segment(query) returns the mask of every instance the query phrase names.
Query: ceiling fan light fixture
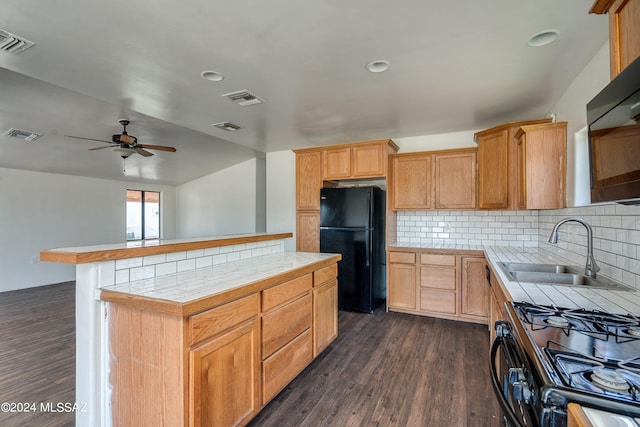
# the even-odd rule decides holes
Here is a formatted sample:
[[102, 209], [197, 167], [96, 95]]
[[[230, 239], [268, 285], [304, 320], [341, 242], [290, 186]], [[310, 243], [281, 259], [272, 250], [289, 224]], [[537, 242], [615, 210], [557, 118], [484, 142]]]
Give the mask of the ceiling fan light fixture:
[[124, 159], [128, 158], [130, 156], [136, 152], [136, 151], [131, 149], [125, 148], [115, 148], [113, 151], [117, 153]]
[[222, 81], [225, 77], [220, 73], [216, 71], [209, 70], [201, 72], [201, 77], [205, 79], [210, 81], [217, 82]]
[[379, 73], [387, 71], [390, 66], [390, 62], [385, 60], [376, 60], [369, 62], [366, 66], [366, 68], [369, 72], [374, 73]]
[[550, 30], [545, 30], [537, 33], [531, 36], [528, 40], [528, 45], [532, 47], [538, 47], [547, 45], [551, 43], [557, 39], [559, 33], [558, 30], [552, 29], [548, 29]]

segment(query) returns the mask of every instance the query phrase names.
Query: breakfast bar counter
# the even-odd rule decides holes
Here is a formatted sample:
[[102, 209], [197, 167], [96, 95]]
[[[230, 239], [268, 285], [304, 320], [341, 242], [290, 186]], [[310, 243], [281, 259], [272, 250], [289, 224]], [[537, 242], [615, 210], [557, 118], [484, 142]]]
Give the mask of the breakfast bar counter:
[[[284, 252], [284, 241], [292, 233], [258, 233], [215, 237], [136, 242], [45, 250], [40, 255], [42, 261], [76, 264], [76, 402], [83, 403], [86, 410], [76, 414], [76, 426], [100, 426], [123, 425], [140, 416], [163, 425], [187, 425], [190, 417], [218, 416], [224, 408], [241, 408], [242, 414], [231, 413], [231, 417], [253, 415], [337, 336], [337, 263], [342, 257], [338, 254]], [[215, 354], [213, 347], [244, 354], [244, 362], [252, 361], [248, 369], [233, 371], [236, 381], [245, 381], [244, 395], [224, 394], [236, 402], [213, 400], [203, 387], [208, 387], [205, 360]], [[147, 387], [161, 388], [152, 396], [129, 382], [134, 377]], [[157, 384], [145, 383], [154, 379], [161, 381]], [[237, 334], [233, 339], [226, 335]]]

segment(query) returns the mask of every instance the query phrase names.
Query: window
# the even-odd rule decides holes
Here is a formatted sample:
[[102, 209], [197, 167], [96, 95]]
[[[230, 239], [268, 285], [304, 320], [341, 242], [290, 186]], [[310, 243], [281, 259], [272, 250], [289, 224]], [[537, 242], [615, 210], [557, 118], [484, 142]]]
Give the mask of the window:
[[160, 193], [158, 192], [135, 190], [127, 190], [126, 219], [126, 240], [134, 240], [157, 239], [160, 237], [160, 205], [159, 203]]

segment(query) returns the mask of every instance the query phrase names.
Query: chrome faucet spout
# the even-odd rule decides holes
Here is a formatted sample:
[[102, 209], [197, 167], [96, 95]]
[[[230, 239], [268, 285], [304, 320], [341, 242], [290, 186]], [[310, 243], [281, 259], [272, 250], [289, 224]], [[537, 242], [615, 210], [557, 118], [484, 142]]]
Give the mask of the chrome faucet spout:
[[556, 244], [558, 240], [558, 231], [561, 225], [567, 222], [577, 222], [583, 225], [587, 231], [587, 256], [585, 268], [585, 275], [592, 278], [596, 278], [596, 272], [600, 270], [600, 269], [595, 260], [593, 253], [593, 233], [590, 224], [585, 220], [579, 217], [567, 217], [557, 222], [554, 227], [548, 239], [548, 243]]

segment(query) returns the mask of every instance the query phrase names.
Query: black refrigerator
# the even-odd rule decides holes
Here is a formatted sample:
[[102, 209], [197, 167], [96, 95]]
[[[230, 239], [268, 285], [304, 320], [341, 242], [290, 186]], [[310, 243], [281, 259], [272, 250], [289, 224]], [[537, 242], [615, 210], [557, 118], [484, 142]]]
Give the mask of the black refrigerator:
[[332, 188], [322, 188], [320, 204], [320, 252], [342, 254], [342, 259], [338, 264], [338, 309], [371, 313], [386, 300], [385, 219], [385, 193], [380, 187], [370, 187]]

